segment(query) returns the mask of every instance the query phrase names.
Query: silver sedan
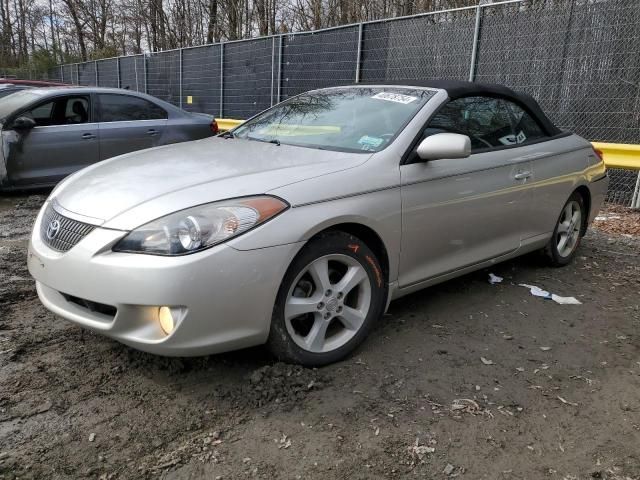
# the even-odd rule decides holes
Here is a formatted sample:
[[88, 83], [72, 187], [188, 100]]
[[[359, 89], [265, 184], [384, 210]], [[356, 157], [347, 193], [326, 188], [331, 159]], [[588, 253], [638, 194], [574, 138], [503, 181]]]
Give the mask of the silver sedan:
[[553, 126], [533, 99], [503, 87], [454, 82], [417, 85], [363, 85], [316, 90], [294, 97], [260, 114], [223, 136], [128, 154], [87, 168], [69, 177], [54, 190], [37, 217], [29, 246], [28, 265], [43, 305], [60, 316], [141, 350], [163, 355], [202, 355], [266, 343], [277, 358], [306, 365], [322, 365], [342, 359], [362, 342], [392, 300], [442, 281], [536, 250], [542, 250], [551, 266], [570, 263], [589, 224], [602, 204], [608, 181], [603, 161], [587, 140]]
[[0, 100], [0, 190], [7, 190], [54, 185], [64, 177], [88, 165], [122, 154], [167, 144], [200, 139], [217, 134], [217, 124], [212, 116], [198, 113], [190, 113], [148, 95], [121, 89], [72, 87], [53, 87], [18, 91]]

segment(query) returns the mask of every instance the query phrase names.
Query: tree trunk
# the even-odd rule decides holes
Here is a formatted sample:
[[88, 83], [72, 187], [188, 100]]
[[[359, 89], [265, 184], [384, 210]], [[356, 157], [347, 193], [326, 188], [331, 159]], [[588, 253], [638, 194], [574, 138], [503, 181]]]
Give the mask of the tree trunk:
[[77, 37], [78, 44], [80, 48], [81, 57], [84, 62], [88, 59], [83, 25], [79, 17], [79, 13], [76, 5], [74, 0], [63, 0], [71, 16], [72, 21], [75, 28], [75, 32]]
[[209, 0], [209, 14], [207, 36], [207, 43], [217, 42], [219, 39], [217, 24], [218, 3], [217, 0]]
[[54, 61], [58, 62], [57, 56], [58, 54], [57, 50], [56, 37], [56, 27], [54, 21], [54, 15], [55, 15], [53, 7], [53, 0], [49, 0], [49, 17], [50, 23], [51, 45], [53, 56]]

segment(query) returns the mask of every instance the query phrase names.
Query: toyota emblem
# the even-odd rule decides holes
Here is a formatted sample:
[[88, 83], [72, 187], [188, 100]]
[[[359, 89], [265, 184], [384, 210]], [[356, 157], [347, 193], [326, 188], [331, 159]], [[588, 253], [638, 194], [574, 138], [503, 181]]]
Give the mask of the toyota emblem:
[[49, 224], [47, 228], [46, 235], [49, 240], [53, 240], [58, 234], [60, 229], [60, 222], [57, 220], [52, 220]]

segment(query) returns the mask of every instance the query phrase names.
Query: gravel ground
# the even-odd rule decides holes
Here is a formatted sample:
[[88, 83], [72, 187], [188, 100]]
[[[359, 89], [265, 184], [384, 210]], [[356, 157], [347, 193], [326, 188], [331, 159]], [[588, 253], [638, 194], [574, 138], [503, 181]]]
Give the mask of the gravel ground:
[[[544, 268], [535, 254], [499, 265], [490, 271], [505, 278], [501, 284], [489, 285], [487, 271], [474, 273], [394, 302], [369, 339], [349, 360], [318, 370], [275, 363], [262, 348], [194, 359], [165, 359], [135, 351], [59, 319], [40, 306], [26, 268], [25, 253], [30, 226], [44, 196], [24, 195], [0, 199], [0, 478], [97, 478], [104, 479], [269, 478], [326, 478], [617, 479], [640, 479], [640, 263], [638, 238], [597, 232], [587, 234], [575, 263], [563, 269]], [[562, 305], [533, 296], [518, 283], [535, 284], [560, 295], [577, 297], [583, 305]]]

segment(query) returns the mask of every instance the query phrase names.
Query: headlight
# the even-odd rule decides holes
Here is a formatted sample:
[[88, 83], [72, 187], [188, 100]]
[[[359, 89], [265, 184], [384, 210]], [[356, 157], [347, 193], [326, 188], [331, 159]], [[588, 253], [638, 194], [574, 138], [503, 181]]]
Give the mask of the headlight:
[[269, 220], [287, 208], [288, 204], [282, 200], [269, 196], [255, 196], [223, 201], [182, 210], [153, 221], [132, 231], [113, 247], [113, 251], [167, 255], [181, 255], [202, 250], [235, 237]]

